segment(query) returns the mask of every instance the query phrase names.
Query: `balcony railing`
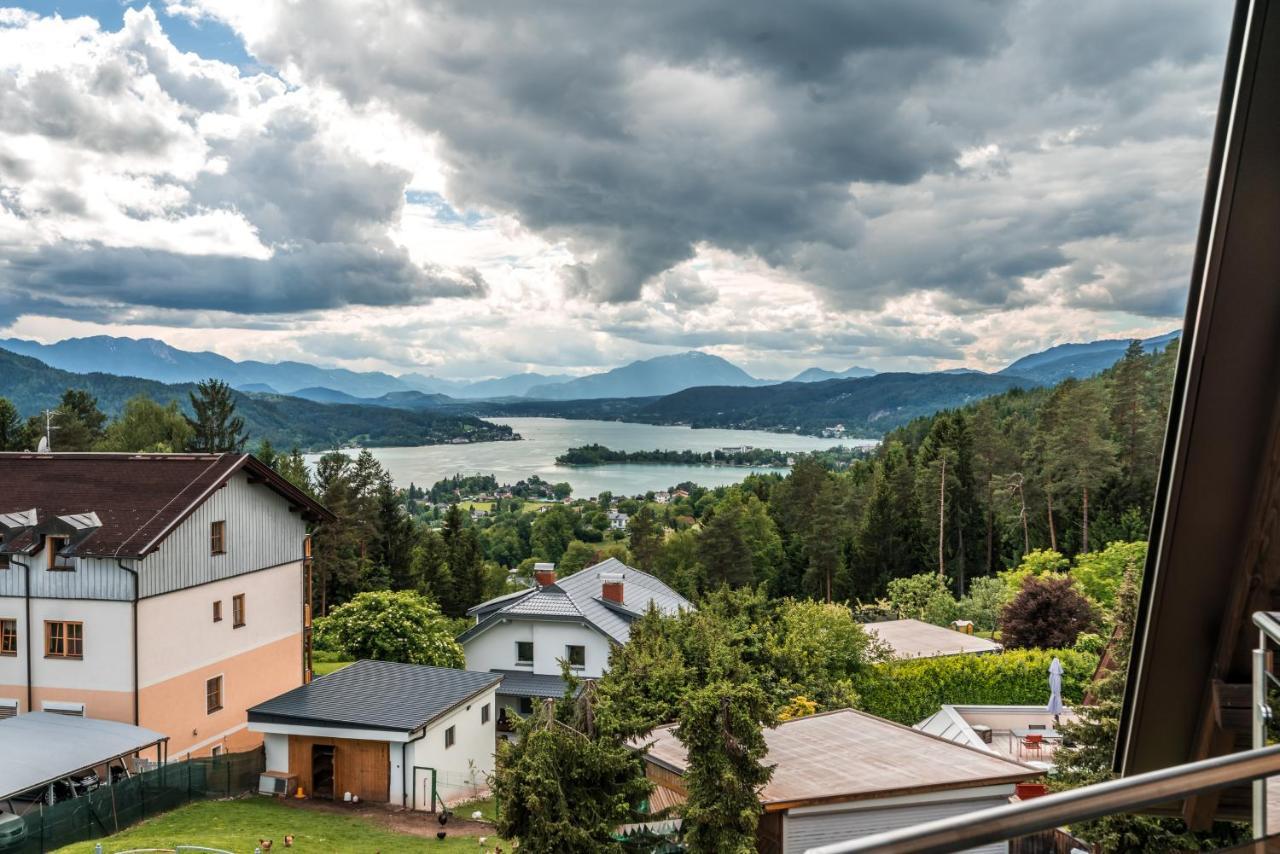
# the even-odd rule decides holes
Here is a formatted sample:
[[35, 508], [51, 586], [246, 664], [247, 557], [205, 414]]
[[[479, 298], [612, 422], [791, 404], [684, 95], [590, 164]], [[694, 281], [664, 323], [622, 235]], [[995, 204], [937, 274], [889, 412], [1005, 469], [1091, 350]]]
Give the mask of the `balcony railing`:
[[1253, 747], [1249, 750], [1110, 781], [892, 831], [810, 849], [808, 854], [857, 854], [862, 851], [883, 854], [925, 854], [929, 852], [952, 852], [1009, 840], [1100, 817], [1136, 812], [1196, 795], [1249, 782], [1253, 783], [1253, 843], [1235, 850], [1273, 850], [1260, 846], [1267, 836], [1266, 779], [1280, 774], [1280, 744], [1266, 746], [1267, 725], [1272, 716], [1267, 700], [1268, 689], [1280, 685], [1271, 673], [1269, 643], [1280, 644], [1280, 613], [1261, 612], [1254, 615], [1254, 623], [1259, 629], [1259, 646], [1254, 652], [1253, 683]]

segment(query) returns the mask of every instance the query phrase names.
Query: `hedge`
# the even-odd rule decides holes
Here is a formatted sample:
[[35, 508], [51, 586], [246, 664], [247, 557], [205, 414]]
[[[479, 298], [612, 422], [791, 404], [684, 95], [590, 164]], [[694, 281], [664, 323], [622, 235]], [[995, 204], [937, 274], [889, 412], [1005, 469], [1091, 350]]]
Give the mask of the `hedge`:
[[1071, 650], [1017, 650], [998, 653], [901, 660], [874, 665], [857, 685], [861, 708], [865, 711], [907, 725], [913, 725], [937, 712], [941, 705], [1038, 705], [1047, 703], [1049, 695], [1048, 673], [1051, 660], [1057, 655], [1063, 666], [1062, 690], [1064, 703], [1071, 705], [1080, 702], [1098, 663], [1097, 655]]

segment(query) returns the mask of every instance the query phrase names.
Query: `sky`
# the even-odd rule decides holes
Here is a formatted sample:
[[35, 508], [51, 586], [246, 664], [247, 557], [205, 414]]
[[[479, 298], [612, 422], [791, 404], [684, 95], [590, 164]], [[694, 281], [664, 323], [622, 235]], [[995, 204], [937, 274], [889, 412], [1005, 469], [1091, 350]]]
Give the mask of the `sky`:
[[992, 369], [1055, 343], [1160, 334], [1181, 325], [1229, 26], [1230, 5], [1212, 0], [804, 0], [654, 0], [646, 2], [488, 0], [220, 0], [40, 2], [4, 8], [0, 0], [0, 336], [50, 341], [97, 334], [151, 337], [228, 356], [473, 378], [529, 371], [579, 374], [691, 348], [726, 357], [759, 377], [786, 377], [812, 366], [887, 370]]

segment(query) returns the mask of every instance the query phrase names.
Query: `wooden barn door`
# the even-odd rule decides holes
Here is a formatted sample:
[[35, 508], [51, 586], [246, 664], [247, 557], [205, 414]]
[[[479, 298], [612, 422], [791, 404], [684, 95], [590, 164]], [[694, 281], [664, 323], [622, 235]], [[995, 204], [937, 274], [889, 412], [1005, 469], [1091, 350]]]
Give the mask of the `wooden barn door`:
[[[368, 801], [385, 802], [389, 799], [389, 746], [386, 742], [333, 738], [289, 736], [290, 772], [298, 775], [307, 793], [312, 795], [314, 747], [329, 747], [333, 748], [332, 797], [339, 801], [347, 791]], [[326, 792], [313, 793], [320, 797], [326, 797]]]

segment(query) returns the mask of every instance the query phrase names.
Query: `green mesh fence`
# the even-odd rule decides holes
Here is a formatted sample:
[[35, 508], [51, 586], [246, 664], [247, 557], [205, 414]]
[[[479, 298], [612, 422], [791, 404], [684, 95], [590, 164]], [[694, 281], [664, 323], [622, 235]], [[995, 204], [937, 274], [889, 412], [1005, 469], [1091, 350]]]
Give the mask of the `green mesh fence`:
[[256, 790], [260, 773], [265, 769], [264, 752], [259, 749], [243, 753], [176, 761], [99, 788], [83, 796], [51, 805], [31, 804], [22, 815], [27, 831], [25, 839], [6, 848], [0, 845], [1, 854], [40, 854], [79, 842], [88, 842], [112, 834], [146, 818], [195, 800], [230, 797]]

